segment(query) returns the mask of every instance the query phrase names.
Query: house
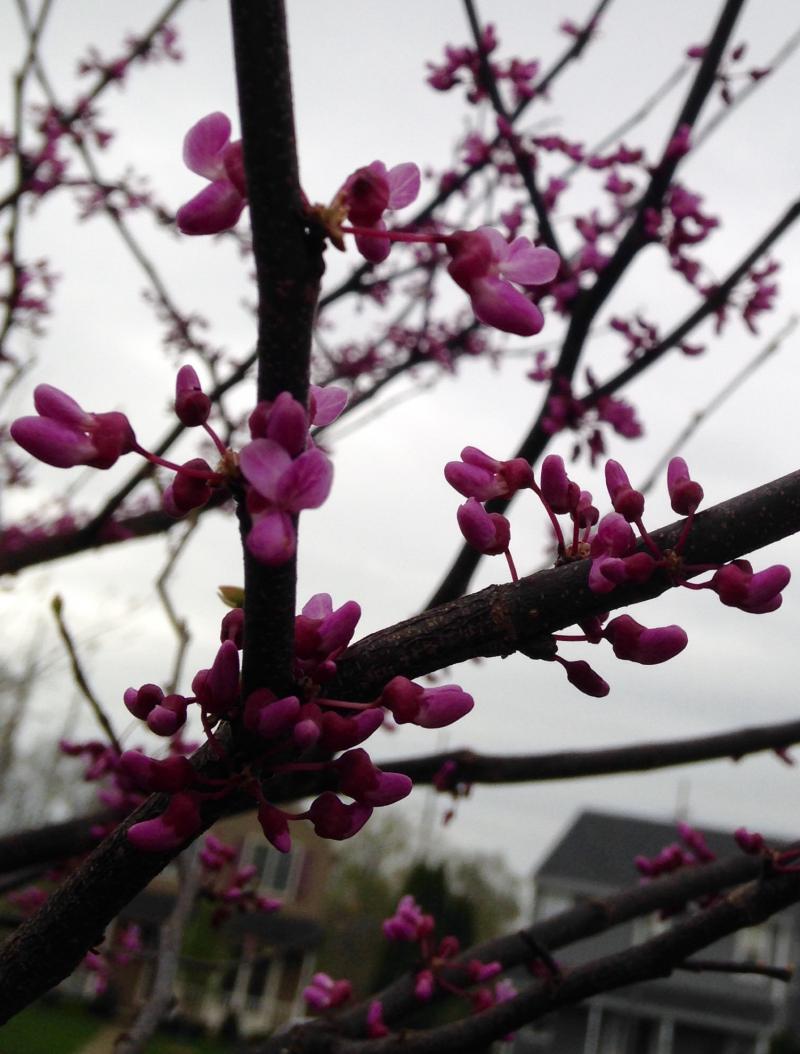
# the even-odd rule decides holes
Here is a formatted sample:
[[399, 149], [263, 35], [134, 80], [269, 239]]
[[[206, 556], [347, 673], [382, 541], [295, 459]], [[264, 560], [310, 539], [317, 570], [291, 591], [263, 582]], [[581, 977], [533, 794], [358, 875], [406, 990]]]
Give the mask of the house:
[[[316, 951], [324, 935], [319, 919], [330, 863], [330, 846], [303, 825], [294, 825], [292, 851], [282, 855], [267, 843], [253, 813], [245, 813], [218, 822], [211, 831], [218, 839], [239, 849], [239, 856], [232, 867], [255, 866], [257, 875], [250, 887], [261, 895], [281, 899], [284, 905], [278, 912], [233, 912], [219, 927], [211, 922], [218, 904], [199, 896], [184, 938], [173, 1017], [211, 1031], [233, 1028], [241, 1036], [262, 1035], [305, 1012], [301, 994], [314, 972]], [[159, 929], [174, 903], [179, 871], [173, 863], [123, 909], [115, 924], [120, 928], [134, 922], [141, 936], [141, 948], [123, 968], [112, 971], [111, 982], [122, 1018], [129, 1017], [145, 1000], [152, 985], [156, 966]], [[92, 998], [96, 979], [83, 967], [60, 986], [61, 993]], [[113, 946], [114, 933], [108, 932], [104, 946]]]
[[[788, 1026], [794, 986], [756, 974], [694, 973], [675, 971], [671, 976], [601, 995], [579, 1006], [562, 1010], [519, 1032], [513, 1054], [718, 1054], [767, 1054], [771, 1036]], [[679, 840], [675, 824], [587, 810], [579, 815], [536, 871], [534, 878], [534, 922], [569, 908], [583, 898], [605, 896], [636, 883], [638, 875], [633, 862], [636, 855], [655, 857], [664, 847]], [[752, 961], [781, 967], [792, 963], [800, 946], [800, 912], [793, 908], [758, 926], [738, 932], [709, 948], [704, 957], [729, 961]], [[655, 915], [633, 921], [559, 951], [558, 958], [565, 963], [585, 961], [625, 949], [655, 935], [670, 923]], [[703, 829], [707, 844], [718, 857], [729, 856], [735, 848], [731, 833]]]

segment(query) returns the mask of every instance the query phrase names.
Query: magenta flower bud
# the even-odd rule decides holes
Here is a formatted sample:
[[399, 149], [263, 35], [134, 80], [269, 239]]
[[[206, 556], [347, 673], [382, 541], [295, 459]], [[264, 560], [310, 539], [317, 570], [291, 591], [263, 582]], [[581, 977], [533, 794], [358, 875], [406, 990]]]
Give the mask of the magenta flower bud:
[[782, 603], [781, 593], [791, 578], [791, 571], [783, 565], [774, 565], [754, 575], [751, 563], [745, 560], [737, 560], [720, 568], [714, 575], [709, 585], [718, 595], [723, 604], [739, 608], [749, 613], [766, 613], [776, 610]]
[[288, 824], [285, 813], [265, 802], [261, 802], [257, 814], [259, 823], [266, 838], [280, 853], [287, 853], [291, 848], [291, 838], [289, 833]]
[[503, 968], [502, 964], [497, 961], [492, 961], [487, 963], [474, 959], [467, 962], [467, 967], [471, 983], [479, 983], [490, 979], [502, 972]]
[[[582, 494], [578, 485], [570, 481], [566, 472], [563, 459], [557, 455], [548, 455], [542, 462], [540, 478], [540, 487], [544, 500], [557, 515], [574, 513], [578, 507]], [[590, 503], [592, 495], [587, 495]]]
[[[181, 516], [196, 508], [200, 508], [207, 503], [212, 494], [212, 488], [209, 481], [214, 475], [213, 470], [203, 458], [195, 458], [186, 462], [177, 472], [171, 485], [165, 491], [162, 499], [165, 509], [169, 514]], [[208, 473], [206, 477], [196, 476], [196, 472]]]
[[345, 980], [334, 981], [327, 973], [317, 973], [312, 977], [311, 984], [303, 990], [303, 997], [309, 1008], [319, 1011], [334, 1008], [341, 1005], [349, 999], [352, 993], [352, 987], [349, 981]]
[[667, 474], [667, 484], [672, 509], [678, 514], [686, 516], [695, 511], [702, 500], [704, 494], [702, 486], [690, 478], [686, 462], [681, 457], [674, 457], [669, 463]]
[[415, 997], [421, 1001], [429, 1001], [432, 997], [434, 993], [435, 983], [435, 979], [432, 971], [428, 969], [424, 969], [418, 973], [415, 980], [414, 991]]
[[291, 456], [296, 457], [304, 451], [308, 443], [308, 416], [304, 407], [287, 392], [281, 392], [272, 404], [267, 427], [267, 438], [279, 443]]
[[762, 835], [757, 832], [750, 832], [744, 827], [740, 827], [734, 833], [734, 838], [740, 848], [743, 852], [753, 855], [758, 855], [765, 849], [765, 841]]
[[492, 458], [477, 448], [467, 447], [461, 451], [461, 462], [450, 462], [445, 466], [444, 473], [447, 482], [467, 498], [473, 497], [482, 503], [496, 497], [512, 497], [518, 490], [531, 487], [533, 483], [533, 474], [530, 466], [522, 457], [503, 462]]
[[435, 921], [433, 916], [424, 913], [411, 894], [405, 894], [401, 898], [393, 916], [383, 921], [382, 927], [385, 937], [390, 940], [418, 941], [432, 933], [435, 927]]
[[238, 704], [240, 695], [239, 680], [239, 654], [234, 641], [226, 640], [220, 645], [211, 668], [199, 671], [192, 683], [192, 688], [199, 702], [206, 711], [217, 717], [227, 713]]
[[173, 735], [185, 724], [187, 713], [187, 703], [185, 697], [175, 694], [164, 696], [161, 702], [153, 708], [147, 716], [146, 722], [151, 731], [158, 735], [169, 737]]
[[644, 496], [632, 488], [626, 472], [619, 463], [610, 459], [605, 465], [605, 478], [608, 491], [615, 511], [621, 515], [629, 522], [633, 522], [641, 518], [644, 508]]
[[375, 999], [371, 1001], [366, 1017], [367, 1032], [368, 1038], [382, 1038], [389, 1034], [389, 1029], [385, 1024], [383, 1018], [383, 1008], [380, 1000]]
[[[316, 594], [306, 603], [296, 621], [296, 644], [299, 656], [309, 658], [318, 655], [324, 656], [337, 655], [349, 644], [361, 615], [361, 608], [357, 602], [350, 600], [334, 611], [329, 594]], [[304, 630], [313, 630], [314, 642], [309, 649], [311, 642], [303, 636]]]
[[211, 408], [211, 400], [202, 390], [196, 371], [189, 365], [184, 365], [178, 372], [176, 380], [175, 413], [181, 423], [188, 427], [194, 427], [204, 424], [208, 419]]
[[169, 852], [180, 847], [195, 835], [203, 827], [197, 803], [193, 795], [186, 793], [178, 793], [172, 797], [164, 813], [159, 817], [132, 825], [127, 832], [127, 838], [135, 848], [145, 852]]
[[314, 703], [303, 704], [293, 729], [293, 738], [296, 745], [301, 752], [307, 750], [320, 739], [322, 724], [322, 713], [319, 707]]
[[603, 517], [591, 542], [591, 556], [609, 555], [618, 557], [626, 555], [632, 551], [635, 545], [635, 536], [628, 522], [623, 515], [616, 513], [610, 513]]
[[467, 502], [457, 509], [457, 520], [462, 534], [468, 543], [478, 551], [486, 555], [497, 555], [507, 551], [510, 543], [510, 522], [499, 513], [488, 513], [476, 498], [469, 498]]
[[150, 792], [166, 792], [172, 794], [189, 788], [195, 785], [197, 781], [195, 770], [186, 757], [175, 755], [161, 760], [153, 759], [138, 751], [125, 751], [120, 758], [120, 767], [141, 789]]
[[345, 717], [332, 711], [327, 711], [321, 716], [322, 728], [319, 744], [322, 749], [336, 751], [349, 749], [366, 740], [383, 724], [384, 712], [380, 707], [372, 707], [349, 717]]
[[71, 467], [82, 464], [100, 469], [110, 468], [120, 456], [133, 450], [136, 444], [135, 437], [127, 418], [121, 413], [114, 412], [95, 414], [85, 412], [71, 397], [49, 385], [39, 385], [34, 392], [34, 404], [40, 416], [21, 418], [11, 424], [10, 433], [13, 439], [33, 456], [55, 467]]
[[161, 688], [154, 684], [144, 684], [139, 689], [129, 688], [125, 691], [123, 698], [125, 706], [133, 715], [141, 720], [146, 719], [155, 706], [159, 705], [164, 698], [164, 694]]
[[599, 511], [592, 503], [592, 496], [590, 492], [586, 491], [581, 491], [577, 505], [574, 514], [578, 527], [583, 528], [594, 526], [599, 521]]
[[373, 764], [367, 752], [360, 748], [345, 752], [333, 763], [338, 772], [340, 791], [362, 804], [369, 806], [383, 806], [395, 803], [408, 795], [413, 787], [411, 779], [403, 774], [383, 772]]
[[220, 640], [223, 642], [230, 639], [240, 651], [243, 645], [244, 619], [244, 610], [241, 608], [234, 608], [227, 612], [221, 621]]
[[244, 710], [244, 726], [269, 741], [287, 733], [293, 726], [300, 712], [300, 703], [297, 697], [293, 696], [277, 699], [269, 689], [264, 688], [254, 691], [247, 699]]
[[401, 676], [397, 676], [390, 681], [384, 689], [380, 698], [380, 704], [391, 711], [397, 724], [414, 723], [421, 727], [432, 728], [444, 727], [458, 720], [473, 708], [475, 702], [470, 695], [454, 685], [425, 689]]
[[332, 791], [325, 791], [312, 802], [307, 813], [318, 836], [335, 840], [344, 840], [353, 836], [361, 829], [370, 817], [373, 811], [371, 807], [355, 802], [346, 806]]
[[688, 637], [682, 628], [675, 625], [648, 629], [637, 622], [630, 615], [622, 615], [612, 620], [604, 629], [604, 635], [612, 645], [615, 654], [618, 658], [648, 665], [656, 664], [667, 661], [682, 652], [688, 643]]
[[610, 690], [609, 686], [591, 667], [585, 660], [568, 661], [558, 657], [560, 664], [564, 667], [568, 681], [581, 692], [590, 696], [600, 698], [607, 696]]

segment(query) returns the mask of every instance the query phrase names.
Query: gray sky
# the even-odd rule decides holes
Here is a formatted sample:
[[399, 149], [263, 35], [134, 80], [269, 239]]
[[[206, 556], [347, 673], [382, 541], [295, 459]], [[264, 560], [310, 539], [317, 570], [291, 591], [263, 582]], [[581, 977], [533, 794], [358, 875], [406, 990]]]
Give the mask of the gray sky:
[[[465, 721], [442, 733], [407, 730], [371, 741], [375, 758], [466, 745], [489, 753], [581, 748], [708, 732], [795, 716], [800, 600], [792, 583], [780, 613], [759, 618], [724, 608], [713, 597], [680, 591], [632, 613], [649, 626], [680, 622], [690, 635], [689, 649], [662, 669], [619, 663], [605, 649], [564, 648], [567, 658], [588, 658], [613, 687], [607, 700], [589, 699], [570, 688], [558, 667], [516, 658], [468, 665], [446, 675], [474, 693], [477, 706]], [[419, 609], [458, 548], [457, 495], [444, 484], [441, 467], [469, 443], [500, 457], [511, 456], [538, 405], [540, 390], [525, 378], [530, 354], [496, 368], [484, 362], [464, 363], [456, 374], [335, 443], [334, 493], [323, 509], [302, 517], [300, 598], [321, 591], [362, 603], [364, 633], [389, 624]], [[326, 4], [295, 0], [289, 6], [302, 179], [311, 200], [329, 200], [348, 172], [375, 159], [445, 166], [467, 119], [458, 95], [433, 93], [424, 83], [424, 61], [439, 61], [443, 44], [469, 40], [462, 9], [455, 0], [408, 0], [401, 6], [354, 0]], [[145, 446], [162, 432], [176, 368], [160, 354], [160, 332], [141, 296], [143, 282], [102, 218], [75, 228], [67, 195], [52, 196], [23, 224], [23, 253], [46, 256], [62, 274], [47, 335], [36, 344], [38, 364], [18, 393], [13, 415], [29, 412], [31, 389], [42, 380], [64, 388], [90, 409], [125, 409]], [[165, 541], [156, 539], [27, 572], [4, 584], [0, 609], [11, 655], [37, 633], [53, 660], [41, 686], [31, 732], [51, 733], [65, 719], [72, 689], [45, 611], [50, 595], [60, 591], [98, 687], [123, 727], [122, 691], [129, 685], [165, 679], [172, 661], [163, 614], [152, 602], [152, 581], [163, 560]], [[509, 789], [478, 788], [460, 810], [449, 836], [463, 846], [505, 851], [516, 870], [529, 869], [575, 811], [588, 805], [665, 817], [687, 798], [692, 820], [732, 828], [740, 824], [795, 835], [797, 772], [769, 757], [651, 774]], [[193, 0], [178, 21], [186, 61], [134, 71], [126, 88], [103, 96], [103, 119], [119, 136], [101, 164], [107, 174], [131, 165], [148, 174], [157, 196], [174, 208], [199, 188], [199, 180], [181, 166], [180, 144], [187, 127], [212, 109], [236, 114], [225, 5]], [[689, 159], [681, 176], [723, 222], [702, 254], [721, 277], [796, 196], [800, 157], [794, 111], [800, 63], [796, 54]], [[614, 0], [598, 41], [560, 82], [551, 102], [530, 110], [534, 125], [590, 144], [619, 122], [680, 63], [686, 46], [705, 40], [718, 5], [675, 0], [670, 5]], [[796, 468], [797, 334], [793, 335], [756, 379], [695, 435], [683, 452], [711, 504]], [[610, 452], [641, 480], [690, 415], [781, 328], [795, 308], [800, 262], [796, 233], [777, 245], [782, 296], [754, 339], [737, 322], [698, 360], [671, 354], [630, 390], [648, 434], [636, 444], [612, 437]], [[240, 301], [252, 295], [243, 264], [229, 245], [170, 237], [143, 218], [134, 222], [184, 309], [198, 308], [211, 320], [210, 338], [239, 355], [253, 343], [253, 323]], [[235, 523], [209, 516], [174, 578], [174, 601], [194, 632], [187, 670], [208, 664], [221, 611], [214, 597], [217, 584], [241, 581]], [[124, 32], [146, 26], [159, 4], [129, 5], [60, 0], [44, 41], [45, 54], [60, 97], [73, 98], [75, 62], [89, 39], [105, 54], [114, 53]], [[580, 22], [591, 5], [582, 0], [567, 4], [497, 1], [482, 6], [497, 24], [502, 56], [540, 57], [546, 66], [565, 44], [556, 27], [564, 15]], [[666, 330], [695, 303], [653, 253], [645, 253], [602, 318], [641, 310]], [[734, 40], [749, 42], [747, 66], [765, 64], [796, 26], [796, 4], [750, 0]], [[44, 495], [81, 477], [80, 502], [124, 480], [128, 463], [105, 475], [42, 469], [33, 490], [8, 499], [3, 515], [36, 507]], [[527, 499], [513, 513], [513, 550], [521, 570], [539, 565], [546, 536], [544, 513]], [[658, 152], [680, 100], [683, 85], [625, 140]], [[592, 361], [601, 379], [621, 363], [622, 342], [600, 331]], [[777, 560], [799, 566], [800, 546], [795, 539], [755, 557], [758, 567]], [[364, 325], [349, 302], [334, 317], [333, 341]], [[663, 486], [649, 502], [648, 525], [672, 520]], [[564, 209], [569, 218], [593, 201], [589, 181], [580, 181]], [[506, 579], [502, 560], [485, 560], [476, 586]], [[4, 69], [18, 60], [19, 42], [11, 31], [0, 42]], [[531, 350], [558, 340], [562, 324], [553, 314]], [[572, 474], [600, 496], [599, 479], [582, 464]], [[350, 262], [328, 254], [332, 280]], [[558, 227], [568, 246], [573, 233], [568, 217]], [[567, 435], [552, 448], [566, 454], [573, 440]], [[8, 77], [0, 98], [8, 114]], [[88, 716], [74, 734], [92, 732]], [[407, 807], [418, 812], [423, 791]]]

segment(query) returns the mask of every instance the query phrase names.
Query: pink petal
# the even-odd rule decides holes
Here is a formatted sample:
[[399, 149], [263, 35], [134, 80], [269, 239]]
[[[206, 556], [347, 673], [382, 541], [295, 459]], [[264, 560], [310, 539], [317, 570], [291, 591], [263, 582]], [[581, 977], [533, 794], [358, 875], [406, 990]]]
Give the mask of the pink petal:
[[244, 209], [245, 201], [228, 179], [219, 179], [206, 187], [180, 208], [176, 214], [176, 224], [181, 232], [188, 235], [206, 235], [219, 233], [234, 227]]
[[302, 609], [302, 614], [310, 619], [322, 619], [333, 613], [333, 609], [331, 596], [327, 592], [313, 595]]
[[247, 537], [247, 548], [258, 561], [269, 566], [279, 566], [287, 562], [294, 554], [296, 547], [296, 534], [290, 515], [281, 511], [275, 511], [266, 514], [254, 525]]
[[85, 428], [91, 421], [91, 415], [84, 411], [77, 402], [64, 392], [48, 384], [41, 384], [35, 388], [33, 398], [35, 408], [40, 415], [56, 420], [63, 424]]
[[222, 154], [230, 139], [231, 125], [228, 117], [220, 112], [214, 112], [201, 119], [186, 134], [183, 145], [183, 159], [186, 166], [192, 171], [210, 180], [216, 180], [224, 174]]
[[304, 509], [317, 508], [324, 503], [331, 489], [333, 474], [333, 465], [321, 450], [313, 448], [294, 460], [281, 478], [277, 493], [277, 502], [291, 512], [297, 513]]
[[[355, 237], [356, 246], [363, 257], [373, 264], [382, 262], [389, 256], [391, 249], [391, 242], [388, 237], [379, 235], [369, 236], [360, 234]], [[383, 221], [379, 221], [374, 228], [376, 232], [387, 229]]]
[[311, 423], [316, 426], [326, 426], [339, 417], [347, 403], [349, 395], [345, 388], [332, 385], [323, 388], [312, 384], [310, 388], [311, 404]]
[[510, 249], [510, 245], [504, 236], [496, 229], [492, 227], [485, 226], [478, 229], [475, 233], [481, 236], [489, 245], [492, 257], [495, 262], [505, 261], [508, 257]]
[[10, 428], [10, 433], [15, 442], [37, 459], [55, 467], [68, 468], [83, 464], [87, 464], [98, 454], [95, 445], [87, 436], [67, 425], [46, 417], [23, 417], [13, 422]]
[[469, 292], [474, 313], [481, 322], [505, 332], [525, 337], [532, 336], [541, 331], [544, 321], [541, 311], [522, 294], [507, 282], [495, 277], [485, 277], [474, 282]]
[[547, 247], [534, 247], [527, 238], [519, 237], [510, 245], [507, 256], [500, 265], [499, 270], [503, 277], [522, 285], [538, 285], [552, 281], [557, 275], [560, 265], [560, 259], [557, 253]]
[[291, 457], [279, 443], [268, 439], [256, 439], [243, 447], [240, 453], [240, 468], [248, 482], [264, 497], [272, 501], [276, 501], [282, 478], [291, 465]]
[[418, 196], [420, 189], [420, 172], [418, 166], [413, 163], [402, 163], [389, 170], [387, 177], [389, 188], [389, 208], [398, 209], [412, 203]]

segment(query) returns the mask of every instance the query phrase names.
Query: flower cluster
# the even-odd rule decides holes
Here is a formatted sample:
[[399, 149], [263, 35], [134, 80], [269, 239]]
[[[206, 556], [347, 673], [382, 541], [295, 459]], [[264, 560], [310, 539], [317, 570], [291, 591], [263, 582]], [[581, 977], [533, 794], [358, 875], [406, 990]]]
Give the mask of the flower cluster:
[[[260, 780], [233, 768], [228, 779], [209, 781], [200, 777], [186, 756], [173, 756], [160, 760], [129, 750], [113, 765], [124, 781], [141, 792], [161, 791], [173, 795], [163, 815], [134, 824], [127, 833], [130, 841], [144, 851], [171, 851], [200, 831], [203, 799], [238, 789], [253, 795], [258, 807], [258, 818], [267, 839], [282, 853], [290, 850], [289, 822], [308, 819], [319, 836], [337, 840], [350, 838], [367, 822], [374, 808], [393, 804], [411, 792], [411, 780], [404, 774], [385, 772], [375, 766], [361, 744], [383, 724], [387, 711], [400, 723], [408, 722], [434, 729], [456, 721], [473, 707], [473, 698], [454, 685], [424, 688], [403, 677], [394, 677], [373, 702], [359, 703], [325, 697], [325, 686], [336, 674], [337, 660], [352, 639], [361, 611], [353, 600], [335, 610], [327, 593], [313, 596], [295, 619], [295, 680], [302, 693], [278, 698], [266, 687], [240, 699], [239, 652], [243, 611], [234, 608], [222, 621], [221, 644], [210, 668], [198, 671], [192, 682], [193, 696], [167, 695], [156, 685], [148, 684], [125, 691], [124, 704], [156, 734], [172, 737], [183, 726], [191, 706], [196, 708], [213, 750], [222, 762], [228, 755], [215, 730], [220, 721], [240, 722], [250, 735], [262, 772], [281, 774], [296, 771], [326, 770], [336, 790], [324, 790], [303, 812], [289, 813], [266, 800]], [[327, 761], [306, 760], [311, 750], [339, 756]], [[241, 899], [244, 880], [240, 874], [232, 883]], [[220, 849], [212, 845], [209, 859], [221, 864]], [[339, 795], [352, 799], [348, 804]]]
[[[756, 573], [746, 559], [723, 564], [691, 565], [682, 556], [704, 490], [691, 476], [683, 458], [673, 458], [668, 465], [667, 486], [673, 511], [687, 518], [675, 547], [662, 552], [643, 524], [645, 495], [633, 488], [623, 467], [612, 459], [606, 463], [605, 480], [613, 511], [601, 518], [590, 494], [569, 478], [562, 457], [549, 454], [543, 461], [538, 485], [529, 464], [522, 459], [500, 462], [471, 446], [462, 450], [462, 460], [445, 465], [445, 479], [468, 500], [457, 511], [458, 524], [467, 542], [485, 555], [504, 554], [514, 582], [518, 578], [510, 550], [510, 523], [499, 513], [487, 511], [483, 503], [498, 497], [509, 499], [520, 490], [530, 489], [537, 495], [548, 514], [556, 540], [557, 564], [589, 557], [588, 588], [598, 596], [609, 594], [622, 584], [643, 585], [657, 573], [668, 576], [673, 585], [715, 592], [722, 603], [756, 615], [776, 610], [782, 602], [782, 592], [791, 577], [788, 568], [778, 564]], [[616, 658], [647, 665], [663, 663], [681, 653], [689, 641], [684, 630], [676, 625], [648, 629], [625, 613], [609, 621], [607, 612], [583, 620], [580, 635], [554, 635], [553, 641], [609, 642]], [[569, 662], [555, 652], [550, 657], [562, 665], [569, 681], [583, 693], [602, 698], [610, 687], [585, 661]], [[566, 536], [558, 517], [568, 515], [572, 528]], [[699, 584], [688, 579], [713, 570], [711, 578]]]
[[424, 912], [412, 896], [407, 894], [400, 899], [395, 914], [383, 922], [382, 929], [387, 940], [414, 943], [418, 945], [421, 964], [415, 976], [414, 993], [419, 1002], [430, 1002], [438, 988], [448, 993], [460, 996], [469, 1001], [475, 1013], [513, 997], [516, 991], [509, 981], [499, 981], [493, 989], [485, 984], [503, 971], [502, 965], [499, 961], [483, 962], [477, 959], [457, 959], [460, 949], [458, 939], [451, 935], [435, 940], [435, 918]]
[[[388, 257], [393, 243], [398, 241], [423, 245], [443, 245], [450, 258], [448, 272], [468, 295], [477, 318], [489, 326], [524, 337], [538, 333], [545, 322], [540, 310], [517, 286], [527, 288], [551, 283], [560, 269], [560, 259], [552, 249], [534, 247], [527, 238], [517, 237], [510, 243], [497, 231], [489, 227], [449, 234], [388, 229], [384, 216], [413, 203], [420, 190], [420, 174], [417, 166], [409, 161], [389, 168], [379, 159], [349, 175], [329, 205], [307, 205], [309, 221], [317, 224], [338, 248], [344, 249], [343, 235], [353, 235], [359, 252], [371, 263], [380, 263]], [[212, 113], [202, 119], [188, 131], [184, 143], [184, 161], [188, 168], [207, 179], [210, 184], [177, 211], [176, 222], [183, 234], [206, 235], [228, 230], [236, 224], [247, 202], [241, 142], [230, 142], [231, 124], [223, 113]]]

